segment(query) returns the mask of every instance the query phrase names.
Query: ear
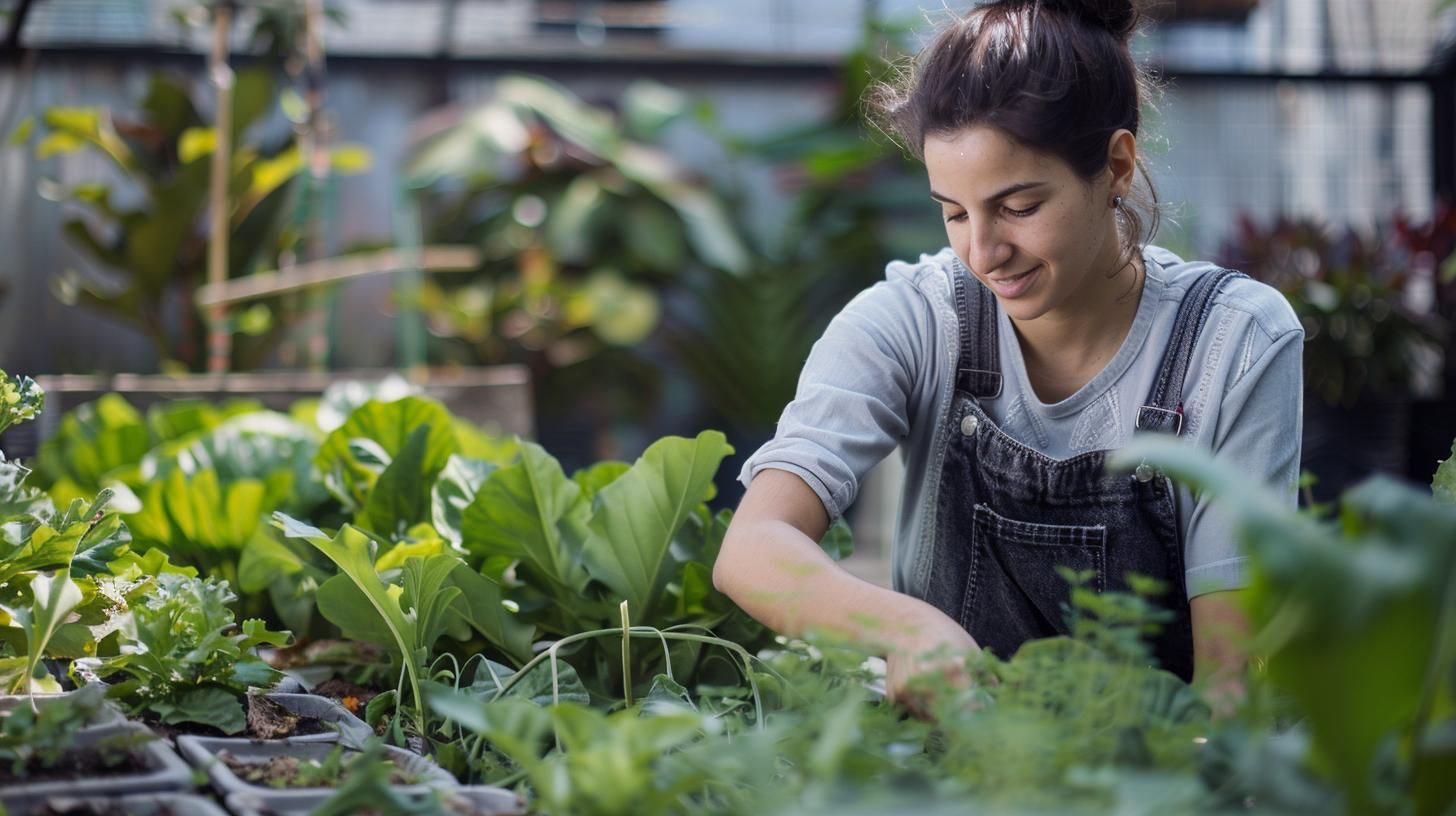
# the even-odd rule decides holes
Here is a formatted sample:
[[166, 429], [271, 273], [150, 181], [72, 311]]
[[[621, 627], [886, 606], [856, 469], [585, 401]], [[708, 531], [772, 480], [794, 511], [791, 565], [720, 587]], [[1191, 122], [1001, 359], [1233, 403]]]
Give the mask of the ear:
[[1110, 195], [1126, 197], [1131, 189], [1137, 168], [1137, 145], [1136, 136], [1128, 129], [1119, 129], [1109, 139], [1108, 168], [1111, 174], [1110, 185]]

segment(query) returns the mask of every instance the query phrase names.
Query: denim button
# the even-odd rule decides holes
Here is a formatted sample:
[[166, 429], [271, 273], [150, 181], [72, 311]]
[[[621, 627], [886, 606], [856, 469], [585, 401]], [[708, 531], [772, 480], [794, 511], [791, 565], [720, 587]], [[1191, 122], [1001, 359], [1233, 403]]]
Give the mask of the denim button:
[[978, 427], [979, 421], [975, 415], [966, 415], [961, 422], [961, 430], [964, 435], [969, 436], [974, 435]]
[[1156, 470], [1145, 462], [1138, 465], [1135, 470], [1135, 477], [1139, 482], [1146, 483], [1152, 481], [1156, 474]]

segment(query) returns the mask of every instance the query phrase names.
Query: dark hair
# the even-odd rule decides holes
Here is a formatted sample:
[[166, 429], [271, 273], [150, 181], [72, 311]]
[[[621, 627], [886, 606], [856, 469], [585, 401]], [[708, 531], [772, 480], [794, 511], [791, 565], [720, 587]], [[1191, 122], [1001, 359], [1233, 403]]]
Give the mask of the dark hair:
[[[868, 100], [872, 117], [883, 131], [922, 161], [925, 137], [948, 134], [976, 125], [992, 126], [1024, 146], [1061, 158], [1088, 182], [1108, 168], [1110, 137], [1121, 128], [1138, 135], [1141, 105], [1156, 92], [1156, 85], [1136, 64], [1127, 45], [1142, 20], [1134, 0], [991, 0], [947, 24], [894, 81], [874, 87]], [[1155, 233], [1159, 219], [1156, 192], [1140, 159], [1137, 166], [1147, 190], [1132, 189], [1124, 202], [1123, 265], [1138, 253], [1138, 247]]]

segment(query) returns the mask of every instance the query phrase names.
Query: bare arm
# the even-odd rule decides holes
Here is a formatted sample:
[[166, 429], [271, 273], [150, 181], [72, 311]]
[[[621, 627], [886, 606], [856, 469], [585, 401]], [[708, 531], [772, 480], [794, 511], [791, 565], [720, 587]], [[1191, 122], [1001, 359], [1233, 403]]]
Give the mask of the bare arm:
[[1245, 671], [1247, 663], [1246, 642], [1250, 626], [1239, 605], [1241, 590], [1206, 593], [1191, 599], [1190, 608], [1194, 643], [1195, 679], [1203, 684], [1217, 716], [1227, 715], [1245, 698]]
[[957, 622], [923, 601], [865, 582], [839, 567], [817, 544], [828, 528], [828, 519], [820, 499], [797, 474], [768, 468], [754, 478], [733, 518], [714, 569], [714, 585], [760, 622], [783, 635], [798, 636], [812, 630], [832, 633], [878, 651], [890, 658], [887, 685], [893, 698], [902, 691], [905, 680], [922, 671], [949, 667], [943, 662], [921, 660], [926, 654], [943, 648], [946, 654], [960, 654], [977, 646]]

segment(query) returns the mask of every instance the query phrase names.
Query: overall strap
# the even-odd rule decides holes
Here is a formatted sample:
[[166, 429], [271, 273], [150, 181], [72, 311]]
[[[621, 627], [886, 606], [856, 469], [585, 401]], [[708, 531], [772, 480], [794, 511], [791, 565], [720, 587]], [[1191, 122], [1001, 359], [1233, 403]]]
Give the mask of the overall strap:
[[957, 360], [956, 389], [979, 399], [994, 399], [1000, 396], [1003, 382], [999, 364], [997, 300], [958, 259], [953, 268], [957, 316], [959, 327], [959, 354]]
[[1164, 356], [1159, 376], [1137, 418], [1136, 429], [1140, 431], [1164, 432], [1181, 435], [1184, 425], [1184, 408], [1181, 397], [1190, 361], [1200, 333], [1212, 307], [1215, 295], [1227, 281], [1245, 276], [1232, 270], [1216, 269], [1204, 273], [1194, 283], [1180, 305], [1172, 335]]

